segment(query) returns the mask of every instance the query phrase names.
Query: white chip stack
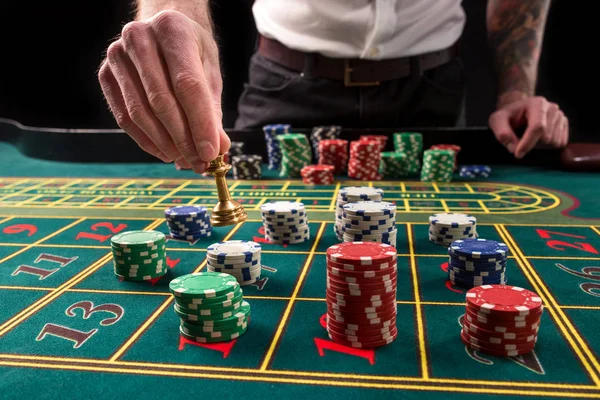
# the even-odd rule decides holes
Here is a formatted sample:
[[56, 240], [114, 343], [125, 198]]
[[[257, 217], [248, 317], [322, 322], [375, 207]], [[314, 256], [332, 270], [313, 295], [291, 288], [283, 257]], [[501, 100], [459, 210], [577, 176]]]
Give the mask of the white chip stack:
[[477, 238], [476, 223], [477, 221], [475, 217], [467, 214], [455, 213], [441, 213], [437, 214], [434, 214], [429, 217], [429, 240], [434, 243], [448, 247], [453, 241], [462, 239]]
[[207, 249], [207, 270], [211, 272], [226, 273], [235, 277], [241, 286], [245, 286], [255, 283], [261, 276], [261, 245], [253, 241], [235, 240], [230, 240], [211, 244]]
[[310, 239], [310, 230], [304, 204], [300, 202], [284, 201], [275, 201], [261, 205], [262, 220], [265, 232], [265, 237], [270, 243], [285, 244], [297, 244], [302, 243]]
[[376, 201], [361, 201], [363, 202], [348, 203], [343, 206], [342, 215], [342, 229], [344, 242], [377, 242], [387, 244], [395, 247], [397, 235], [396, 220], [396, 205], [390, 202]]
[[339, 189], [336, 205], [334, 231], [339, 241], [343, 241], [343, 232], [342, 227], [343, 223], [342, 218], [344, 204], [365, 201], [382, 201], [384, 193], [382, 189], [366, 186], [352, 186]]

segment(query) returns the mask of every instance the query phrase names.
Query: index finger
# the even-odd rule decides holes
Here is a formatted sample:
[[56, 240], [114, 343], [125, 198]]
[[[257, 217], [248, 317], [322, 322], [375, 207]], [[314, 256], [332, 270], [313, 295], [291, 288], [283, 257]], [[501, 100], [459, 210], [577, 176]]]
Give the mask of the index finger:
[[518, 159], [524, 157], [528, 152], [532, 150], [544, 133], [547, 128], [548, 120], [547, 122], [548, 103], [544, 101], [531, 101], [527, 103], [526, 108], [527, 128], [523, 136], [520, 140], [515, 151], [515, 155]]

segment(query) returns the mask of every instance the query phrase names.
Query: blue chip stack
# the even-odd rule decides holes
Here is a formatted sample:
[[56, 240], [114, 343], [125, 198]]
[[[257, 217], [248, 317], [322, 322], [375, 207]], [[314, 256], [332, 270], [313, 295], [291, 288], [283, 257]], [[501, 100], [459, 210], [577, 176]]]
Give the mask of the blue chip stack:
[[263, 126], [263, 130], [265, 137], [266, 144], [268, 153], [268, 162], [269, 160], [268, 168], [272, 170], [276, 170], [280, 168], [282, 156], [278, 140], [277, 142], [276, 136], [282, 134], [290, 133], [291, 125], [287, 124], [271, 124]]
[[187, 206], [178, 206], [167, 209], [164, 213], [170, 232], [172, 238], [177, 240], [194, 241], [201, 238], [210, 237], [212, 232], [212, 227], [210, 221], [210, 216], [208, 211], [205, 207], [201, 206], [185, 205]]
[[460, 177], [469, 178], [478, 178], [482, 177], [485, 178], [489, 177], [491, 171], [491, 167], [484, 165], [465, 165], [460, 167], [459, 173]]
[[449, 279], [453, 285], [465, 288], [471, 288], [478, 286], [493, 284], [499, 284], [503, 285], [507, 283], [506, 270], [506, 265], [508, 252], [508, 248], [506, 244], [493, 240], [479, 238], [473, 239], [455, 240], [448, 249], [449, 258], [448, 267], [448, 271]]
[[333, 125], [331, 126], [317, 126], [313, 128], [310, 136], [310, 140], [313, 148], [313, 161], [318, 164], [319, 162], [319, 142], [322, 140], [332, 140], [339, 139], [341, 132], [341, 126]]

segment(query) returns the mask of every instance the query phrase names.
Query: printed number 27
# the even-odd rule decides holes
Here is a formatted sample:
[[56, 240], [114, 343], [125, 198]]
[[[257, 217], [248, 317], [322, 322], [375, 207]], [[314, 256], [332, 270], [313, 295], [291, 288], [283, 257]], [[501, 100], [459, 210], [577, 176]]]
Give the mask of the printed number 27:
[[[566, 247], [574, 248], [580, 250], [588, 252], [594, 254], [598, 254], [598, 250], [595, 249], [591, 244], [587, 243], [580, 242], [570, 243], [565, 241], [557, 240], [547, 240], [546, 244], [550, 247], [555, 250], [564, 251]], [[571, 238], [586, 239], [584, 236], [575, 235], [566, 233], [556, 232], [540, 229], [536, 229], [539, 236], [544, 239], [551, 239], [552, 234], [553, 235], [571, 237]]]

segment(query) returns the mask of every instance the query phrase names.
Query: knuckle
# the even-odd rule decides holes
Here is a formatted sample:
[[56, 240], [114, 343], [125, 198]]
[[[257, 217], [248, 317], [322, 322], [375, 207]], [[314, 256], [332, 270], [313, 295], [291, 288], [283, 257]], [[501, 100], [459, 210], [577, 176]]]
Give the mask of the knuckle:
[[153, 18], [152, 22], [152, 26], [158, 31], [169, 31], [175, 29], [178, 25], [181, 19], [181, 15], [179, 12], [172, 10], [163, 10], [156, 14]]
[[134, 123], [138, 124], [142, 123], [146, 119], [148, 114], [147, 111], [143, 105], [136, 101], [126, 101], [129, 117]]
[[164, 91], [158, 90], [149, 90], [148, 97], [149, 106], [156, 115], [161, 116], [169, 115], [173, 113], [176, 109], [176, 103], [170, 94], [170, 93]]
[[185, 158], [189, 160], [192, 159], [198, 158], [195, 156], [196, 150], [194, 143], [187, 140], [183, 138], [177, 138], [176, 136], [173, 140], [176, 147]]
[[186, 94], [192, 95], [200, 91], [202, 84], [199, 78], [187, 72], [177, 74], [174, 79], [174, 83], [173, 87], [177, 93]]
[[103, 88], [108, 84], [110, 75], [109, 72], [109, 68], [106, 62], [104, 62], [100, 67], [98, 71], [98, 79], [101, 84]]
[[131, 129], [131, 120], [128, 113], [124, 110], [120, 109], [114, 109], [113, 112], [114, 117], [117, 124], [120, 128], [127, 132]]
[[121, 40], [117, 40], [109, 45], [106, 52], [106, 56], [108, 63], [113, 64], [120, 58], [124, 51], [124, 49], [123, 44]]
[[147, 40], [148, 34], [148, 30], [146, 24], [138, 21], [127, 23], [122, 30], [121, 36], [124, 43], [126, 47], [134, 46], [138, 43], [142, 43]]
[[541, 136], [543, 134], [547, 127], [547, 125], [545, 121], [536, 121], [532, 123], [531, 122], [530, 128], [533, 133], [537, 136]]

